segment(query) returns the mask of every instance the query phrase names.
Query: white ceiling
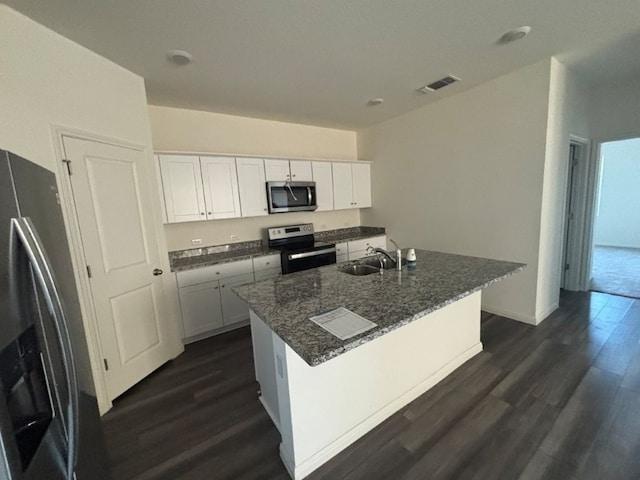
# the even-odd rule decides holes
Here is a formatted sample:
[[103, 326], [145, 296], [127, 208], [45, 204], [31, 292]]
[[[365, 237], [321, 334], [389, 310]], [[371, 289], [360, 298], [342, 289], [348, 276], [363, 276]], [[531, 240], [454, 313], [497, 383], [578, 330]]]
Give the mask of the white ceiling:
[[[3, 0], [7, 5], [145, 78], [149, 103], [350, 129], [371, 125], [489, 80], [555, 54], [592, 86], [629, 76], [640, 76], [640, 0], [450, 0], [446, 2], [431, 0], [46, 0]], [[463, 81], [427, 96], [416, 93], [416, 89], [450, 73]], [[520, 42], [497, 46], [496, 40], [509, 29], [522, 25], [532, 25], [532, 33]], [[166, 51], [180, 48], [193, 54], [193, 64], [179, 68], [166, 60]], [[368, 108], [367, 101], [375, 97], [384, 97], [384, 104]]]

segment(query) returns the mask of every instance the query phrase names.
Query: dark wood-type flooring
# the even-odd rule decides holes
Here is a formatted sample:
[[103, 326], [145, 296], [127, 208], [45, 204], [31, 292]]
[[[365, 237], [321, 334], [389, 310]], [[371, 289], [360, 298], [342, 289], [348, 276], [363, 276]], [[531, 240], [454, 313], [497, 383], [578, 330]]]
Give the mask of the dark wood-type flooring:
[[[557, 479], [640, 480], [640, 301], [597, 293], [564, 293], [561, 297], [561, 307], [537, 328], [493, 315], [482, 314], [483, 352], [308, 477], [312, 479]], [[103, 417], [114, 479], [289, 479], [278, 453], [279, 434], [257, 400], [249, 328], [245, 328], [187, 346], [186, 352], [116, 400], [113, 410]]]

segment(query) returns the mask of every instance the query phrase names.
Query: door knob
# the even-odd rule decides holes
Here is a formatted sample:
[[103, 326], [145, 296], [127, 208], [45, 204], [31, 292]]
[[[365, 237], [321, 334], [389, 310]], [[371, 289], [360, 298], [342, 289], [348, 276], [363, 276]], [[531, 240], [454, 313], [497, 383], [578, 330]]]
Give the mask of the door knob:
[[163, 270], [159, 269], [160, 268], [155, 268], [153, 271], [153, 275], [156, 276], [162, 275], [163, 274]]

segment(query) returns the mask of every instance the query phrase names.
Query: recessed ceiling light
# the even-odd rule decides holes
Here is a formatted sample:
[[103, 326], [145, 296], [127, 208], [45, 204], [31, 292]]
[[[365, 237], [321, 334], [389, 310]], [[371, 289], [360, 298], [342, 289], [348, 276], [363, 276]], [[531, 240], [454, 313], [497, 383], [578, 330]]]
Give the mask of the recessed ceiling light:
[[192, 55], [188, 52], [181, 50], [171, 50], [167, 53], [167, 57], [170, 61], [176, 65], [181, 66], [187, 65], [192, 62]]
[[497, 44], [505, 44], [513, 42], [523, 38], [531, 31], [531, 26], [521, 26], [510, 31], [506, 33], [498, 40]]
[[367, 104], [369, 106], [377, 106], [383, 103], [385, 99], [381, 98], [375, 98], [370, 100], [369, 100]]

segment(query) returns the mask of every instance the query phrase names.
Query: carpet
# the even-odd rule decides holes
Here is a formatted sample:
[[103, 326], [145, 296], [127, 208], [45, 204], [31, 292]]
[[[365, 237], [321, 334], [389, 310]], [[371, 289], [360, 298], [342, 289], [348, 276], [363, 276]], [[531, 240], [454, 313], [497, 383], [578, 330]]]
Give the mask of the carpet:
[[640, 298], [640, 249], [598, 246], [594, 246], [592, 266], [592, 273], [591, 290], [612, 294], [625, 296], [629, 297]]

